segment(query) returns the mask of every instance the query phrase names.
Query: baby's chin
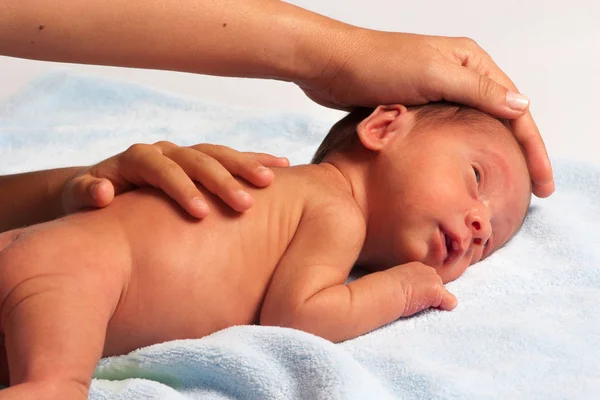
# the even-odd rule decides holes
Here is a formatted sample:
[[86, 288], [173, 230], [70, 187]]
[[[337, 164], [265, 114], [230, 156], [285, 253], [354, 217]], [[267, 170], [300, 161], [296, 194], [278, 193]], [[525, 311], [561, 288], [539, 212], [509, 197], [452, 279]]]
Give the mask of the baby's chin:
[[385, 260], [380, 259], [378, 263], [358, 264], [355, 266], [370, 272], [377, 272], [389, 269], [390, 268], [414, 262], [418, 262], [435, 268], [439, 266], [439, 262], [434, 261], [436, 256], [426, 243], [413, 243], [409, 246], [396, 247], [394, 250], [394, 254], [388, 254]]

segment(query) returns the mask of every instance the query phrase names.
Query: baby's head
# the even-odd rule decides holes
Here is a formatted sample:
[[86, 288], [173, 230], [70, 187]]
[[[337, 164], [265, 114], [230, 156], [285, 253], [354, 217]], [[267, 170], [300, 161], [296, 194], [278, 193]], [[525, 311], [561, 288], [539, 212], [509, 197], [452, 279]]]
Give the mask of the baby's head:
[[358, 263], [372, 268], [381, 269], [413, 261], [419, 261], [435, 268], [445, 282], [453, 280], [462, 274], [469, 265], [486, 257], [506, 243], [521, 227], [531, 199], [531, 186], [526, 161], [521, 148], [512, 134], [508, 124], [475, 109], [446, 103], [439, 103], [408, 108], [399, 105], [381, 106], [376, 109], [357, 109], [335, 124], [315, 154], [313, 163], [330, 162], [354, 170], [361, 177], [367, 221], [367, 237]]

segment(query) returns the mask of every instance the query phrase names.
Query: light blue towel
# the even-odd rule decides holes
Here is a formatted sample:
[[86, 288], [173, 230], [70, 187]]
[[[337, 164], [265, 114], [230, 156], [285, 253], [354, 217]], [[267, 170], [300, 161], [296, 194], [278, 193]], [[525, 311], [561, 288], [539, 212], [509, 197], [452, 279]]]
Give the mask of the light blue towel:
[[[522, 230], [507, 246], [488, 259], [469, 269], [462, 278], [447, 286], [459, 299], [459, 307], [452, 312], [428, 311], [398, 321], [362, 337], [337, 345], [306, 333], [282, 328], [250, 326], [234, 327], [201, 339], [158, 344], [123, 356], [101, 360], [91, 390], [91, 399], [420, 399], [600, 399], [600, 286], [600, 167], [554, 159], [557, 191], [549, 200], [535, 200]], [[153, 142], [164, 138], [183, 145], [206, 141], [227, 144], [237, 148], [268, 151], [289, 157], [295, 163], [307, 162], [332, 121], [316, 121], [305, 116], [282, 115], [210, 105], [125, 83], [63, 73], [44, 76], [14, 97], [0, 105], [0, 173], [93, 162], [117, 152], [137, 141]]]

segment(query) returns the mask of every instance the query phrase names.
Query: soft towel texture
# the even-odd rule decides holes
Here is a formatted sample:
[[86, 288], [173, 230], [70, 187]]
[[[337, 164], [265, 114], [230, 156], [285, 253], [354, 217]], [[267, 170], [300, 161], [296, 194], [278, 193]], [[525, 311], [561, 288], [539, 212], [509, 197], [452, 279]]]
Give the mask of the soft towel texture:
[[[396, 322], [360, 338], [336, 345], [303, 332], [273, 327], [234, 327], [201, 339], [170, 342], [141, 349], [126, 356], [105, 359], [99, 364], [91, 392], [91, 399], [335, 399], [515, 399], [597, 399], [600, 392], [600, 314], [595, 311], [600, 295], [600, 167], [555, 160], [557, 191], [549, 200], [535, 200], [522, 230], [503, 250], [468, 270], [463, 277], [447, 286], [459, 299], [459, 307], [452, 312], [429, 311]], [[299, 115], [272, 115], [268, 113], [207, 104], [126, 83], [56, 72], [39, 79], [0, 106], [0, 174], [57, 166], [89, 163], [113, 154], [138, 141], [149, 142], [165, 139], [181, 144], [204, 142], [224, 143], [239, 149], [267, 151], [290, 157], [293, 163], [306, 163], [333, 121], [317, 121]]]

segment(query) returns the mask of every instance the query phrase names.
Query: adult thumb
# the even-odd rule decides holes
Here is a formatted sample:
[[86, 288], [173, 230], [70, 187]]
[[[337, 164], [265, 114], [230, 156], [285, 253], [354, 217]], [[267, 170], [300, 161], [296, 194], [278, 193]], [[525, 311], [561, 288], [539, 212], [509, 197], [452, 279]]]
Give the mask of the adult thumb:
[[483, 75], [464, 67], [453, 65], [453, 71], [449, 71], [450, 74], [454, 73], [454, 79], [447, 79], [445, 85], [443, 92], [444, 99], [454, 102], [468, 105], [490, 114], [503, 118], [513, 119], [522, 116], [527, 112], [529, 104], [529, 99], [525, 96], [517, 92], [510, 90], [487, 76]]
[[101, 208], [106, 206], [111, 203], [114, 197], [114, 187], [109, 180], [93, 177], [89, 175], [82, 175], [71, 180], [66, 186], [63, 193], [63, 205], [67, 213], [74, 212], [83, 208]]

